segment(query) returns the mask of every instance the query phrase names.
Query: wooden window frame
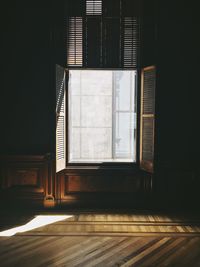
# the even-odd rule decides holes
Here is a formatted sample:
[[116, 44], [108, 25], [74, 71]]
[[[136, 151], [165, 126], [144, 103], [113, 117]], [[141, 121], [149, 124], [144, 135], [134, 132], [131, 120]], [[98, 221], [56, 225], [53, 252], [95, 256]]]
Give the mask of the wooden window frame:
[[[136, 115], [137, 113], [136, 120], [136, 137], [135, 141], [136, 145], [135, 150], [136, 148], [136, 157], [135, 161], [131, 162], [93, 162], [69, 162], [69, 150], [68, 145], [69, 139], [68, 132], [69, 134], [68, 113], [68, 93], [66, 88], [66, 92], [65, 102], [66, 112], [67, 114], [65, 119], [66, 125], [66, 167], [65, 169], [114, 169], [132, 169], [137, 170], [139, 167], [139, 142], [138, 144], [139, 130], [138, 126], [139, 124], [139, 119], [138, 112], [139, 114], [138, 104], [140, 100], [138, 98], [139, 85], [138, 80], [139, 73], [138, 70], [134, 69], [114, 68], [85, 68], [71, 67], [64, 70], [68, 73], [71, 70], [102, 70], [108, 70], [112, 71], [116, 70], [127, 71], [135, 71], [137, 72], [136, 76], [137, 81], [135, 90], [136, 98]], [[65, 76], [68, 77], [68, 74]]]
[[[140, 168], [148, 172], [153, 172], [153, 168], [150, 168], [144, 164], [141, 164], [142, 158], [141, 160], [142, 136], [141, 122], [142, 120], [142, 109], [141, 105], [142, 91], [141, 87], [143, 82], [142, 79], [142, 75], [143, 69], [140, 61], [145, 59], [141, 59], [141, 53], [140, 49], [143, 49], [142, 42], [137, 48], [137, 66], [128, 67], [124, 67], [123, 59], [124, 61], [123, 40], [123, 36], [120, 42], [121, 47], [120, 50], [120, 62], [117, 68], [102, 67], [102, 64], [96, 67], [88, 67], [86, 61], [86, 46], [85, 42], [86, 42], [85, 38], [86, 30], [85, 25], [86, 21], [84, 20], [85, 16], [83, 10], [79, 12], [81, 13], [70, 15], [71, 16], [75, 17], [75, 16], [83, 18], [83, 30], [82, 34], [83, 38], [82, 45], [83, 45], [82, 52], [82, 67], [78, 66], [68, 66], [65, 70], [67, 73], [68, 69], [80, 69], [85, 70], [83, 69], [92, 70], [133, 70], [137, 71], [136, 102], [136, 112], [137, 116], [136, 123], [136, 158], [135, 162], [110, 162], [94, 163], [68, 162], [68, 113], [65, 118], [66, 128], [66, 143], [65, 148], [66, 152], [65, 169], [101, 169], [99, 168], [106, 169], [121, 169], [125, 168], [130, 169], [138, 169]], [[66, 91], [65, 106], [68, 112], [68, 94]], [[88, 16], [93, 18], [101, 16], [104, 18], [104, 15], [92, 15]], [[143, 38], [141, 33], [141, 29], [139, 26], [139, 38]], [[140, 20], [137, 22], [142, 25], [141, 17], [136, 17]], [[142, 1], [140, 8], [143, 8], [144, 3]], [[121, 16], [120, 12], [120, 19], [127, 17], [125, 16]], [[155, 117], [154, 119], [154, 134], [155, 132]], [[118, 14], [116, 17], [115, 15], [111, 18], [118, 18]], [[106, 47], [101, 47], [102, 51]], [[143, 61], [142, 65], [146, 64]], [[145, 67], [146, 69], [152, 67]], [[147, 65], [152, 65], [148, 63]], [[153, 139], [155, 140], [155, 135]], [[154, 145], [155, 148], [155, 141]], [[65, 76], [68, 77], [68, 75]]]

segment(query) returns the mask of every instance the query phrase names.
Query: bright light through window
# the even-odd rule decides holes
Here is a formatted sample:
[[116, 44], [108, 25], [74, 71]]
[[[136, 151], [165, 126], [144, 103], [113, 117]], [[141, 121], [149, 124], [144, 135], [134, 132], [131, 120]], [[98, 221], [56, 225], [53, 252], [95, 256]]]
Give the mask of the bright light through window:
[[69, 126], [68, 140], [69, 148], [69, 162], [135, 162], [136, 158], [136, 71], [122, 70], [124, 71], [98, 70], [69, 70], [68, 102], [68, 114]]
[[4, 231], [0, 232], [0, 236], [12, 236], [18, 233], [20, 233], [32, 230], [37, 228], [40, 227], [53, 223], [67, 219], [73, 216], [69, 215], [39, 215], [37, 216], [29, 222], [27, 224], [9, 229]]

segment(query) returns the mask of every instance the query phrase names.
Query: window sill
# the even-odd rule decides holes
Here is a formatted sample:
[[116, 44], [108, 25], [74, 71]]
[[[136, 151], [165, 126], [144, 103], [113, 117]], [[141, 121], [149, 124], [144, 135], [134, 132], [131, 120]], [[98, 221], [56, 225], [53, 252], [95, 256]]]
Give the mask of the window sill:
[[68, 163], [65, 170], [139, 170], [139, 167], [137, 163], [135, 162], [115, 162], [107, 163], [103, 162], [105, 163]]

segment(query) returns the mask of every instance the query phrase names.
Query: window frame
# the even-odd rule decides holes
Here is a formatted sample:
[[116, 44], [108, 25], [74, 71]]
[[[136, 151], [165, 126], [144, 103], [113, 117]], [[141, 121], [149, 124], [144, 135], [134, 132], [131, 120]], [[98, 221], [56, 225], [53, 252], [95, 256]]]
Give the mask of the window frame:
[[[66, 83], [66, 95], [65, 99], [66, 117], [65, 121], [66, 123], [66, 137], [65, 135], [66, 141], [66, 169], [83, 169], [81, 168], [90, 169], [124, 169], [122, 168], [129, 169], [138, 169], [139, 165], [140, 149], [140, 98], [140, 76], [141, 72], [139, 68], [137, 69], [129, 68], [123, 69], [125, 68], [81, 68], [77, 66], [75, 66], [71, 67], [65, 68], [67, 80]], [[136, 71], [136, 86], [135, 90], [136, 100], [135, 105], [136, 103], [136, 133], [135, 144], [136, 154], [135, 161], [131, 162], [120, 162], [122, 161], [116, 162], [69, 162], [69, 121], [68, 117], [69, 113], [69, 104], [68, 106], [69, 96], [68, 91], [69, 71], [71, 70], [96, 70], [96, 71], [100, 70], [119, 71]]]
[[[83, 66], [69, 66], [66, 61], [67, 56], [66, 51], [67, 53], [66, 46], [63, 46], [63, 57], [60, 63], [65, 69], [66, 73], [70, 69], [74, 69], [101, 70], [133, 70], [137, 71], [136, 102], [137, 115], [136, 122], [136, 162], [100, 162], [96, 163], [90, 162], [91, 163], [79, 162], [68, 162], [68, 113], [66, 114], [65, 119], [66, 126], [65, 135], [66, 140], [65, 145], [66, 154], [65, 157], [65, 168], [62, 170], [72, 169], [70, 170], [81, 169], [125, 169], [134, 169], [138, 170], [141, 169], [140, 154], [140, 148], [141, 138], [140, 134], [141, 109], [141, 83], [142, 79], [141, 76], [143, 69], [148, 66], [156, 65], [155, 52], [155, 46], [156, 42], [155, 29], [156, 21], [153, 21], [152, 27], [151, 27], [153, 35], [150, 45], [148, 44], [144, 45], [145, 35], [148, 29], [145, 18], [145, 14], [146, 15], [150, 15], [150, 17], [155, 17], [154, 5], [148, 6], [146, 2], [142, 0], [143, 1], [138, 1], [139, 5], [139, 13], [134, 13], [134, 17], [136, 16], [139, 20], [139, 27], [138, 31], [140, 42], [138, 47], [137, 58], [138, 62], [135, 66], [123, 67], [122, 60], [119, 66], [115, 68], [109, 67], [103, 67], [103, 64], [99, 65], [95, 67], [87, 65], [85, 61], [85, 45], [86, 39], [83, 37], [83, 45], [82, 49], [83, 57]], [[65, 24], [64, 33], [64, 40], [66, 45], [68, 41], [68, 36], [65, 30], [68, 26], [68, 17], [85, 17], [82, 5], [78, 11], [79, 12], [74, 12], [73, 8], [68, 14], [68, 4], [65, 4], [64, 17]], [[68, 110], [68, 94], [66, 91], [66, 102], [65, 104], [67, 112]], [[83, 22], [83, 36], [85, 35], [85, 19]], [[120, 13], [120, 18], [126, 17], [122, 13]], [[121, 55], [123, 54], [123, 50], [120, 50]], [[94, 17], [100, 15], [91, 15]], [[130, 16], [132, 17], [132, 12]], [[149, 17], [147, 16], [147, 20]], [[66, 76], [67, 79], [67, 73]], [[154, 128], [155, 131], [155, 125]]]

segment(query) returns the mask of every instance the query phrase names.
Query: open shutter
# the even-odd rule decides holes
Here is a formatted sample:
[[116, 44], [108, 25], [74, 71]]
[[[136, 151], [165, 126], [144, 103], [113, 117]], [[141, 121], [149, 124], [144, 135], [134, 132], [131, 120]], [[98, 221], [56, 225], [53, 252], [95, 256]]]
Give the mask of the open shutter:
[[58, 172], [64, 169], [66, 165], [66, 125], [65, 108], [66, 80], [66, 73], [64, 68], [58, 65], [56, 65], [56, 172]]
[[155, 116], [155, 87], [156, 71], [155, 66], [150, 66], [142, 69], [141, 76], [141, 111], [140, 134], [140, 167], [145, 170], [152, 173], [153, 171], [154, 152], [154, 148]]

